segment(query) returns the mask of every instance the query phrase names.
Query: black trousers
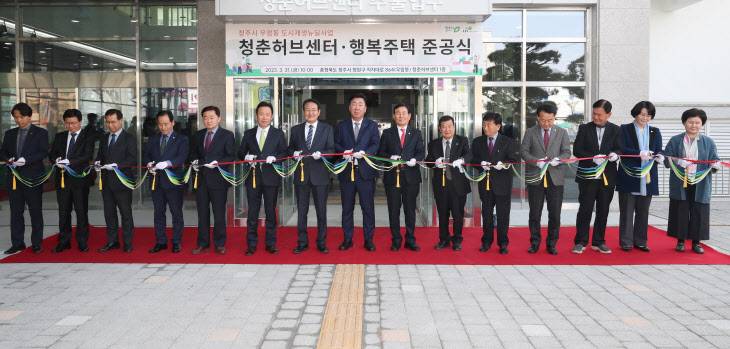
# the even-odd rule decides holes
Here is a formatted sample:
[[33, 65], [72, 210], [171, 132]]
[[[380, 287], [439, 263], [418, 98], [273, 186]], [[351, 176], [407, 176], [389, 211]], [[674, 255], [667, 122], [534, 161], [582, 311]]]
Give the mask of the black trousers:
[[652, 195], [643, 196], [625, 192], [619, 192], [619, 199], [620, 215], [619, 228], [620, 246], [624, 247], [639, 246], [647, 246], [647, 237], [648, 225], [649, 207], [652, 199]]
[[107, 234], [108, 244], [119, 243], [119, 230], [117, 210], [121, 216], [122, 232], [122, 238], [123, 244], [131, 246], [134, 232], [134, 223], [131, 205], [133, 193], [131, 189], [110, 190], [108, 187], [101, 191], [104, 205], [104, 214], [107, 227], [106, 232]]
[[24, 246], [25, 225], [24, 216], [25, 207], [27, 204], [31, 220], [31, 242], [33, 246], [38, 246], [42, 245], [44, 224], [42, 209], [42, 196], [43, 190], [42, 185], [33, 187], [29, 187], [17, 180], [16, 190], [12, 190], [12, 186], [8, 191], [11, 210], [11, 241], [13, 246]]
[[156, 188], [156, 190], [152, 190], [152, 197], [154, 208], [154, 222], [156, 241], [157, 244], [167, 244], [167, 240], [166, 230], [167, 226], [166, 217], [166, 210], [168, 206], [172, 217], [172, 230], [173, 236], [170, 243], [176, 244], [180, 244], [182, 238], [184, 226], [183, 207], [183, 201], [184, 189], [182, 185], [174, 188], [168, 189]]
[[691, 239], [695, 244], [701, 240], [709, 240], [710, 224], [710, 203], [702, 203], [695, 201], [696, 191], [696, 185], [688, 185], [685, 189], [685, 194], [686, 200], [680, 200], [670, 199], [667, 235], [676, 238], [680, 240]]
[[590, 234], [590, 222], [595, 204], [596, 212], [593, 227], [593, 231], [592, 246], [599, 246], [605, 244], [605, 233], [610, 205], [614, 195], [615, 189], [614, 185], [605, 186], [602, 179], [579, 182], [579, 208], [576, 220], [576, 235], [573, 243], [588, 246]]
[[406, 243], [414, 244], [416, 240], [414, 236], [416, 220], [416, 200], [420, 190], [420, 183], [403, 185], [399, 188], [395, 185], [389, 184], [385, 185], [385, 190], [386, 194], [389, 217], [390, 230], [392, 235], [392, 244], [400, 246], [403, 240], [400, 230], [400, 214], [401, 206], [403, 207], [406, 229], [405, 239]]
[[[75, 211], [77, 221], [76, 236], [76, 241], [79, 247], [88, 247], [87, 243], [89, 235], [88, 208], [88, 200], [90, 187], [88, 183], [81, 183], [73, 185], [67, 185], [66, 188], [57, 189], [56, 192], [59, 211], [59, 224], [58, 245], [69, 245], [72, 235], [72, 221], [71, 212]], [[85, 182], [88, 179], [84, 178]]]
[[374, 195], [376, 183], [376, 179], [371, 179], [367, 180], [360, 177], [359, 170], [355, 170], [354, 182], [348, 179], [340, 182], [342, 209], [342, 227], [344, 234], [344, 239], [352, 239], [354, 234], [354, 208], [356, 200], [354, 195], [358, 195], [363, 218], [363, 236], [365, 241], [372, 241], [375, 227], [375, 222]]
[[481, 210], [483, 230], [483, 235], [481, 239], [482, 244], [489, 246], [493, 244], [495, 237], [494, 221], [493, 213], [496, 205], [497, 219], [497, 243], [499, 247], [508, 246], [509, 242], [508, 234], [510, 213], [511, 209], [511, 199], [509, 195], [498, 196], [492, 191], [482, 190], [480, 187], [480, 197], [482, 205]]
[[553, 184], [547, 172], [548, 180], [548, 187], [544, 188], [542, 184], [536, 185], [527, 185], [529, 208], [530, 208], [529, 217], [529, 227], [531, 235], [530, 239], [531, 245], [540, 245], [542, 239], [541, 232], [541, 223], [542, 211], [546, 200], [547, 201], [548, 219], [548, 231], [546, 239], [546, 246], [555, 246], [559, 237], [560, 223], [564, 186], [557, 186]]
[[205, 248], [210, 247], [210, 237], [211, 233], [210, 224], [210, 212], [212, 207], [214, 220], [213, 235], [213, 243], [215, 247], [224, 247], [226, 242], [226, 212], [228, 188], [222, 189], [209, 189], [205, 183], [198, 186], [196, 193], [196, 198], [198, 217], [198, 231], [197, 246]]
[[310, 193], [313, 198], [317, 219], [317, 226], [318, 232], [316, 242], [317, 247], [326, 245], [327, 227], [327, 199], [330, 185], [312, 185], [307, 183], [295, 186], [295, 191], [297, 199], [298, 215], [297, 219], [298, 235], [298, 246], [306, 247], [309, 243], [307, 228], [307, 218], [309, 211]]
[[279, 186], [261, 186], [255, 188], [247, 186], [246, 191], [248, 203], [247, 230], [247, 246], [256, 247], [258, 243], [258, 233], [257, 233], [259, 214], [263, 197], [266, 222], [265, 246], [274, 246], [276, 243], [276, 237], [277, 223], [276, 208]]
[[[439, 222], [439, 238], [440, 242], [452, 242], [455, 244], [461, 244], [463, 240], [462, 234], [464, 214], [464, 209], [466, 201], [466, 195], [462, 196], [457, 195], [451, 180], [447, 180], [445, 186], [433, 191], [434, 193], [438, 214]], [[453, 219], [453, 237], [449, 231], [449, 221], [450, 215]]]

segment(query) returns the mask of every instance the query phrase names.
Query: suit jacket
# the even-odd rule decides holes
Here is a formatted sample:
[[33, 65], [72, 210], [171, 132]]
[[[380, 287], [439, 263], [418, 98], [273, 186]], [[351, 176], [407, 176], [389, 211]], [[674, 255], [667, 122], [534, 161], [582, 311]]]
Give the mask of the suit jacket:
[[[266, 137], [263, 149], [259, 149], [259, 141], [256, 136], [258, 126], [245, 131], [241, 143], [238, 154], [239, 159], [243, 161], [247, 154], [256, 155], [258, 160], [264, 160], [271, 155], [278, 159], [287, 157], [287, 147], [284, 132], [270, 125]], [[280, 186], [282, 182], [282, 177], [277, 173], [272, 164], [267, 164], [262, 162], [258, 162], [255, 174], [257, 185], [272, 186]], [[247, 187], [253, 187], [253, 171], [246, 180]]]
[[[197, 159], [200, 166], [198, 174], [206, 186], [210, 189], [226, 189], [232, 185], [222, 177], [222, 175], [218, 169], [210, 169], [202, 165], [215, 161], [222, 163], [235, 161], [235, 142], [234, 133], [219, 126], [211, 142], [208, 152], [205, 151], [205, 140], [208, 130], [204, 128], [195, 132], [194, 137], [194, 147], [190, 150], [192, 159]], [[227, 165], [220, 165], [220, 168], [229, 173], [233, 173], [233, 166], [229, 164]]]
[[[626, 155], [640, 155], [638, 138], [636, 132], [635, 124], [633, 123], [621, 125], [622, 137], [622, 152]], [[641, 179], [632, 177], [628, 175], [622, 166], [619, 166], [616, 190], [620, 192], [640, 192], [640, 187]], [[649, 128], [649, 150], [653, 151], [655, 155], [663, 153], [662, 148], [662, 137], [659, 129], [655, 127], [645, 126]], [[659, 195], [657, 175], [658, 174], [657, 165], [655, 164], [650, 171], [651, 182], [646, 183], [646, 195]], [[624, 164], [631, 167], [640, 168], [642, 163], [641, 158], [635, 157], [625, 157], [621, 159]]]
[[[502, 134], [499, 134], [493, 146], [492, 155], [489, 154], [489, 137], [485, 135], [475, 138], [472, 144], [473, 164], [478, 165], [485, 161], [495, 165], [500, 161], [503, 163], [513, 163], [518, 162], [514, 144], [514, 140]], [[512, 169], [495, 170], [492, 166], [489, 173], [490, 179], [490, 188], [496, 195], [505, 196], [511, 195], [511, 191], [513, 184], [513, 173]], [[486, 192], [486, 184], [481, 184], [485, 182], [479, 182], [478, 188], [480, 192]], [[481, 167], [472, 167], [475, 173], [481, 173]]]
[[[365, 118], [362, 119], [357, 141], [355, 141], [354, 132], [354, 123], [351, 118], [340, 121], [337, 125], [335, 132], [335, 148], [338, 153], [342, 153], [352, 148], [354, 152], [364, 151], [367, 155], [375, 155], [379, 149], [380, 143], [378, 127], [375, 121]], [[360, 175], [366, 180], [379, 178], [379, 172], [373, 168], [364, 160], [358, 160]], [[340, 181], [350, 181], [350, 170], [349, 168], [338, 175]]]
[[[554, 125], [551, 129], [547, 150], [544, 145], [544, 140], [541, 126], [538, 124], [526, 130], [521, 145], [521, 150], [522, 158], [526, 161], [534, 161], [539, 160], [545, 157], [552, 159], [556, 157], [560, 159], [566, 159], [570, 158], [570, 142], [568, 134], [566, 130]], [[556, 186], [564, 185], [564, 177], [563, 168], [564, 164], [556, 166], [549, 166], [548, 170], [553, 183]], [[525, 169], [526, 172], [539, 172], [540, 170], [536, 163], [527, 163]], [[534, 183], [526, 183], [529, 185], [542, 185], [542, 181]]]
[[[111, 133], [105, 133], [100, 139], [100, 145], [96, 160], [102, 165], [111, 164], [116, 163], [119, 167], [118, 169], [128, 178], [134, 181], [136, 177], [135, 175], [136, 169], [122, 166], [137, 166], [137, 144], [135, 135], [122, 129], [121, 133], [117, 138], [111, 152], [109, 150], [108, 144], [110, 139]], [[111, 190], [115, 191], [124, 190], [131, 190], [122, 184], [115, 171], [102, 170], [101, 174], [103, 182], [103, 190]]]
[[[22, 157], [26, 162], [25, 166], [15, 167], [20, 175], [27, 178], [38, 178], [45, 172], [45, 168], [41, 161], [46, 158], [49, 146], [48, 143], [48, 134], [46, 130], [37, 126], [31, 124], [26, 136], [21, 154], [17, 154], [17, 138], [19, 134], [19, 127], [13, 128], [5, 132], [1, 149], [2, 154], [6, 160], [13, 157], [17, 160]], [[12, 171], [8, 170], [6, 177], [8, 188], [12, 188], [12, 180], [13, 176]]]
[[[600, 154], [607, 155], [611, 153], [622, 154], [621, 137], [621, 131], [620, 127], [607, 121], [600, 148], [598, 145], [598, 138], [596, 130], [596, 125], [592, 122], [584, 124], [580, 125], [573, 147], [573, 153], [577, 158], [592, 157]], [[604, 172], [609, 186], [615, 186], [617, 181], [617, 162], [613, 162], [606, 165]], [[583, 168], [589, 168], [597, 166], [593, 160], [581, 160], [577, 165]], [[576, 176], [576, 182], [586, 182], [595, 181], [595, 179], [584, 179]]]
[[[307, 148], [306, 139], [305, 135], [308, 130], [308, 122], [293, 126], [291, 130], [288, 150], [288, 156], [293, 156], [295, 151], [302, 151], [301, 155], [309, 155], [318, 151], [323, 154], [331, 154], [335, 152], [334, 135], [333, 128], [329, 125], [322, 122], [318, 122], [312, 141], [311, 148]], [[307, 183], [313, 185], [328, 185], [330, 182], [330, 173], [323, 160], [316, 160], [311, 157], [305, 157], [301, 159], [304, 166], [304, 181], [301, 180], [301, 173], [294, 173], [294, 184], [299, 185]], [[322, 156], [322, 158], [330, 160], [333, 156]], [[302, 171], [301, 164], [296, 171]]]
[[[394, 155], [399, 155], [403, 161], [409, 161], [411, 158], [421, 162], [425, 157], [424, 143], [421, 131], [408, 126], [406, 128], [406, 134], [403, 147], [401, 147], [399, 131], [397, 126], [384, 130], [380, 140], [380, 147], [376, 155], [385, 158], [389, 158]], [[410, 167], [404, 164], [400, 170], [400, 181], [401, 185], [408, 184], [416, 184], [422, 182], [420, 166]], [[393, 169], [384, 173], [383, 180], [384, 184], [397, 185], [397, 170]]]
[[[703, 161], [716, 161], [720, 160], [714, 141], [709, 137], [703, 135], [694, 141], [698, 143], [698, 160]], [[667, 144], [665, 148], [665, 153], [666, 157], [664, 166], [669, 167], [669, 161], [675, 161], [676, 165], [676, 159], [670, 159], [670, 157], [686, 158], [683, 143], [683, 139], [685, 132], [672, 137]], [[705, 179], [696, 184], [695, 200], [700, 203], [709, 203], [711, 198], [712, 186], [712, 175], [717, 170], [711, 170]], [[683, 186], [683, 181], [673, 174], [669, 174], [669, 198], [677, 200], [687, 200], [685, 188]], [[709, 163], [698, 163], [696, 167], [696, 173], [705, 170], [713, 164]]]
[[[451, 148], [451, 156], [449, 162], [453, 162], [455, 160], [461, 158], [465, 164], [471, 163], [472, 159], [472, 154], [470, 150], [467, 138], [459, 135], [454, 135], [452, 139]], [[457, 195], [464, 196], [471, 192], [471, 185], [463, 173], [461, 173], [458, 169], [448, 165], [445, 170], [452, 172], [452, 182]], [[429, 142], [428, 147], [428, 154], [425, 161], [430, 162], [434, 162], [439, 158], [444, 157], [443, 141], [443, 137], [438, 138]], [[434, 191], [441, 190], [443, 178], [443, 169], [436, 168], [434, 164], [427, 164], [427, 166], [433, 168], [433, 174], [432, 183]]]
[[[82, 164], [92, 164], [95, 149], [96, 135], [88, 133], [83, 129], [77, 134], [72, 153], [67, 155], [67, 147], [69, 131], [60, 132], [56, 134], [52, 147], [48, 154], [49, 160], [55, 164], [56, 158], [67, 159], [72, 164], [68, 166], [76, 173], [81, 174], [86, 166]], [[66, 175], [64, 180], [66, 185], [90, 185], [93, 181], [93, 168], [87, 177], [77, 178], [70, 175]], [[56, 179], [55, 184], [56, 189], [61, 189], [61, 171], [57, 170], [55, 175]]]
[[[169, 161], [168, 166], [181, 166], [168, 168], [176, 177], [182, 177], [187, 169], [182, 166], [186, 162], [189, 154], [189, 142], [187, 137], [177, 132], [173, 131], [169, 135], [164, 154], [160, 154], [160, 145], [162, 134], [158, 133], [149, 137], [142, 160], [143, 165], [153, 161], [156, 163], [164, 161]], [[156, 189], [183, 189], [183, 186], [176, 185], [171, 182], [164, 170], [157, 170]], [[150, 181], [150, 187], [153, 181]]]

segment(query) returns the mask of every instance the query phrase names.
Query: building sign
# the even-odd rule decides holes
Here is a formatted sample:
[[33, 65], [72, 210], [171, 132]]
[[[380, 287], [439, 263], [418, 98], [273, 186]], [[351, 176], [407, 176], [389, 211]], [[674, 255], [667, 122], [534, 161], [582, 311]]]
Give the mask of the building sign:
[[323, 16], [333, 17], [338, 16], [372, 17], [395, 16], [435, 16], [441, 18], [445, 16], [462, 16], [487, 15], [491, 13], [491, 1], [486, 0], [352, 0], [216, 0], [216, 15], [233, 16]]
[[474, 75], [481, 74], [478, 63], [482, 54], [481, 26], [469, 23], [440, 23], [436, 24], [381, 24], [377, 25], [357, 24], [288, 24], [284, 25], [270, 24], [226, 24], [226, 76], [252, 76], [351, 75]]

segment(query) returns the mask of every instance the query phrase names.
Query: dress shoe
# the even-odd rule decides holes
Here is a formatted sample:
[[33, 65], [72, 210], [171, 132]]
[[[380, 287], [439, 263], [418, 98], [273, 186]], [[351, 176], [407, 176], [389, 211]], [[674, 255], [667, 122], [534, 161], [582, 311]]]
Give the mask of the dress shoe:
[[[697, 253], [698, 254], [704, 254], [704, 250], [701, 246], [700, 244], [693, 244], [692, 247], [693, 252]], [[34, 248], [34, 254], [35, 252], [35, 246]]]
[[649, 248], [646, 246], [634, 246], [641, 251], [646, 252], [650, 252], [650, 248]]
[[89, 246], [85, 244], [83, 245], [79, 245], [78, 248], [80, 252], [88, 252], [89, 250]]
[[293, 251], [294, 254], [299, 254], [307, 250], [308, 250], [308, 246], [297, 246]]
[[506, 246], [500, 246], [500, 254], [506, 255], [507, 253], [508, 255], [508, 247]]
[[27, 245], [23, 244], [22, 245], [14, 246], [4, 252], [4, 254], [14, 254], [19, 252], [25, 249]]
[[622, 246], [621, 249], [626, 252], [630, 252], [632, 251], [632, 247], [630, 246]]
[[451, 243], [448, 241], [440, 241], [434, 248], [438, 250], [440, 250], [445, 248], [451, 246]]
[[195, 255], [201, 254], [201, 253], [210, 251], [210, 247], [205, 247], [197, 246], [196, 248], [192, 250], [192, 254]]
[[67, 249], [70, 249], [71, 247], [70, 243], [68, 244], [60, 244], [55, 247], [51, 252], [52, 253], [58, 253], [62, 252]]
[[403, 247], [411, 250], [414, 251], [420, 251], [420, 247], [414, 243], [405, 243]]
[[582, 254], [585, 249], [587, 248], [581, 244], [577, 244], [572, 248], [571, 252], [577, 254]]
[[355, 246], [354, 245], [351, 239], [345, 239], [341, 245], [339, 246], [339, 250], [346, 250], [351, 248]]
[[479, 252], [487, 252], [490, 248], [490, 246], [486, 244], [482, 244], [479, 249]]
[[125, 253], [131, 253], [133, 250], [133, 246], [131, 245], [124, 245], [124, 248], [123, 249]]
[[120, 244], [118, 243], [110, 243], [99, 249], [98, 248], [98, 252], [105, 252], [120, 248]]
[[547, 250], [549, 254], [553, 255], [557, 255], [558, 253], [557, 248], [556, 250], [555, 246], [547, 246]]
[[[38, 245], [34, 245], [33, 248], [33, 253], [37, 254], [42, 252], [43, 250], [42, 246]], [[702, 253], [704, 253], [703, 251]]]
[[269, 246], [267, 246], [265, 247], [266, 251], [272, 254], [278, 254], [279, 252], [279, 250], [273, 245]]
[[685, 243], [683, 242], [678, 242], [675, 249], [678, 252], [685, 252]]
[[167, 244], [156, 244], [153, 248], [149, 250], [149, 253], [156, 253], [161, 251], [167, 249]]
[[400, 249], [400, 245], [398, 244], [392, 244], [390, 248], [391, 251], [399, 251]]
[[181, 244], [177, 243], [173, 243], [172, 246], [172, 253], [177, 253], [181, 252]]
[[592, 245], [591, 248], [592, 250], [596, 250], [604, 254], [610, 254], [611, 252], [611, 250], [604, 244], [602, 244], [598, 246]]
[[254, 246], [249, 246], [246, 250], [245, 255], [253, 255], [256, 251], [256, 247]]
[[327, 246], [325, 245], [321, 245], [317, 246], [317, 249], [323, 254], [329, 253], [329, 250]]
[[218, 246], [214, 248], [216, 254], [222, 255], [226, 254], [226, 250], [225, 247], [221, 246]]
[[454, 243], [452, 248], [453, 248], [454, 251], [461, 251], [462, 249], [462, 248], [461, 244]]
[[372, 241], [373, 240], [366, 240], [364, 244], [364, 247], [366, 250], [371, 252], [376, 250], [376, 248]]
[[537, 253], [538, 252], [538, 248], [539, 246], [535, 244], [532, 244], [528, 250], [528, 253], [533, 254]]

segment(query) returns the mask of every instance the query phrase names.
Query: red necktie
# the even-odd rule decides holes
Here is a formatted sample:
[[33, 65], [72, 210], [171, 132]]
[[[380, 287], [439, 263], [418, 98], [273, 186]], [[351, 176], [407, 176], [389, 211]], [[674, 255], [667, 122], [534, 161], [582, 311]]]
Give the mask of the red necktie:
[[492, 155], [493, 147], [493, 137], [489, 137], [489, 154]]
[[549, 141], [549, 132], [547, 130], [543, 130], [544, 132], [544, 145], [546, 150], [547, 150]]
[[405, 130], [403, 127], [401, 130], [400, 142], [402, 147], [404, 147], [405, 135]]
[[212, 140], [212, 136], [213, 132], [209, 131], [207, 136], [206, 139], [205, 144], [205, 148], [206, 154], [208, 151]]

